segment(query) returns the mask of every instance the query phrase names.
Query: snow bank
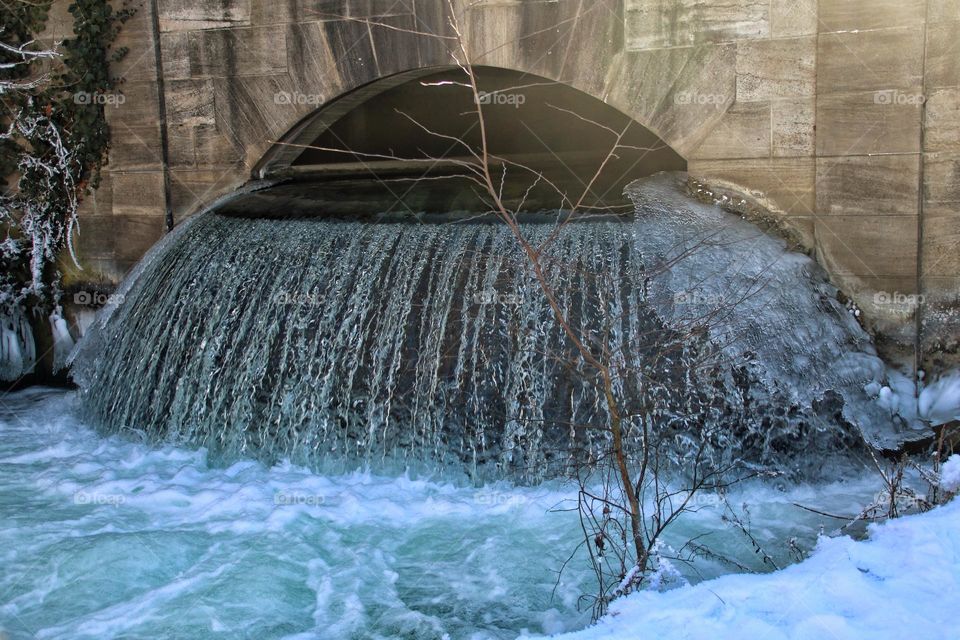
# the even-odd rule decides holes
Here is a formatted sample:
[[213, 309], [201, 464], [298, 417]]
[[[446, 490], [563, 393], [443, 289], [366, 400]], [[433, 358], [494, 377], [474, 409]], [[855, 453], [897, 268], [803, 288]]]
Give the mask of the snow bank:
[[960, 492], [960, 454], [954, 454], [948, 458], [941, 469], [940, 478], [940, 487], [945, 491], [952, 493]]
[[885, 640], [934, 640], [960, 637], [955, 607], [960, 601], [960, 499], [925, 514], [905, 517], [871, 527], [869, 539], [858, 543], [847, 537], [822, 538], [812, 556], [806, 561], [774, 573], [762, 575], [732, 575], [663, 593], [640, 592], [613, 604], [609, 615], [589, 629], [561, 636], [565, 640], [633, 639], [640, 638], [706, 640], [777, 639]]

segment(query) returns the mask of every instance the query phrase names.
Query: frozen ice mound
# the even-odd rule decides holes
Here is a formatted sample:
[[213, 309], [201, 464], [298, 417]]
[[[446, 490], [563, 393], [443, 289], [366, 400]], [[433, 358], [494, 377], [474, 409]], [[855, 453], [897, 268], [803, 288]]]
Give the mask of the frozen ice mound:
[[887, 386], [887, 365], [878, 356], [870, 337], [839, 299], [824, 270], [808, 256], [789, 251], [784, 241], [767, 234], [743, 218], [715, 205], [702, 203], [687, 196], [678, 174], [660, 174], [629, 184], [627, 191], [637, 208], [636, 246], [649, 262], [670, 265], [651, 279], [648, 302], [668, 326], [708, 325], [712, 342], [721, 347], [727, 359], [750, 380], [750, 402], [772, 409], [781, 405], [808, 416], [814, 433], [824, 431], [834, 417], [823, 413], [834, 413], [859, 430], [870, 444], [881, 449], [897, 449], [905, 439], [915, 439], [921, 431], [865, 391]]

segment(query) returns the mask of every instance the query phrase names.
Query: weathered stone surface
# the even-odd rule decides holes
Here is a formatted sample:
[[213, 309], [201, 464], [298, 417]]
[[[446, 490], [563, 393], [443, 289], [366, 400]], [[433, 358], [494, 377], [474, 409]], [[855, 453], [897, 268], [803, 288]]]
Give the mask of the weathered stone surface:
[[111, 72], [114, 76], [139, 81], [155, 81], [157, 77], [157, 69], [152, 34], [128, 30], [125, 25], [118, 34], [111, 49], [117, 51], [125, 46], [129, 51], [119, 60], [111, 64]]
[[195, 166], [197, 161], [193, 132], [193, 127], [171, 127], [168, 127], [168, 158], [169, 166], [175, 169], [181, 169]]
[[779, 100], [771, 103], [771, 138], [772, 156], [779, 157], [808, 156], [814, 154], [815, 140], [815, 127], [816, 105], [815, 99], [811, 97], [806, 99]]
[[807, 216], [814, 214], [815, 162], [813, 158], [778, 158], [774, 159], [733, 160], [692, 160], [689, 164], [689, 172], [694, 175], [701, 175], [720, 179], [744, 188], [759, 200], [772, 204], [776, 208], [790, 215]]
[[921, 335], [922, 365], [926, 372], [944, 372], [957, 368], [960, 351], [960, 284], [955, 277], [924, 277], [923, 282], [923, 292], [924, 298], [922, 331]]
[[111, 179], [113, 210], [114, 215], [129, 215], [164, 216], [164, 200], [163, 174], [157, 170], [149, 172], [112, 172]]
[[191, 75], [190, 52], [190, 32], [161, 33], [161, 51], [163, 75], [166, 80], [187, 79]]
[[773, 38], [812, 35], [817, 34], [818, 22], [818, 0], [770, 0], [771, 29]]
[[928, 277], [949, 278], [955, 278], [955, 286], [960, 286], [960, 209], [955, 208], [951, 210], [939, 208], [931, 211], [925, 211], [922, 222], [923, 231], [922, 246], [922, 261], [921, 266], [923, 274]]
[[881, 276], [845, 274], [835, 274], [832, 279], [854, 302], [862, 312], [859, 319], [876, 337], [877, 346], [883, 356], [894, 361], [912, 361], [916, 336], [915, 316], [918, 302], [917, 280], [915, 276]]
[[830, 273], [845, 274], [883, 278], [890, 276], [904, 277], [917, 274], [917, 246], [918, 231], [917, 216], [894, 216], [859, 215], [855, 216], [819, 216], [816, 225], [817, 257]]
[[471, 8], [467, 13], [465, 29], [467, 34], [468, 51], [474, 64], [513, 68], [521, 58], [520, 24], [521, 4], [498, 4], [484, 3]]
[[[286, 36], [288, 73], [291, 81], [286, 89], [290, 93], [291, 99], [288, 104], [279, 105], [277, 116], [292, 124], [302, 115], [329, 101], [345, 90], [335, 56], [331, 50], [324, 23], [314, 22], [287, 26]], [[294, 101], [293, 91], [304, 97]]]
[[921, 26], [925, 18], [926, 0], [819, 0], [819, 19], [821, 32], [881, 29], [896, 26]]
[[954, 280], [953, 286], [960, 295], [960, 153], [924, 154], [924, 179], [922, 271], [925, 277], [938, 277], [941, 283], [951, 276]]
[[890, 101], [879, 101], [876, 92], [856, 92], [818, 95], [816, 120], [817, 130], [816, 142], [818, 155], [831, 156], [854, 155], [864, 155], [872, 153], [893, 153], [920, 152], [920, 140], [921, 105], [919, 101], [898, 101], [895, 97]]
[[111, 127], [114, 123], [123, 122], [131, 126], [140, 126], [151, 123], [159, 123], [159, 118], [157, 84], [151, 81], [130, 81], [124, 83], [117, 92], [112, 93], [107, 97], [108, 101], [104, 106], [104, 114]]
[[[623, 49], [624, 25], [619, 8], [620, 4], [619, 0], [597, 0], [577, 14], [564, 58], [560, 73], [561, 80], [589, 94], [603, 96], [606, 78], [615, 57]], [[590, 42], [596, 45], [587, 47], [582, 44]]]
[[960, 20], [960, 0], [928, 0], [927, 7], [927, 11], [928, 15], [927, 19], [928, 25], [950, 20]]
[[400, 30], [414, 30], [418, 27], [415, 17], [411, 14], [390, 16], [374, 19], [375, 23], [382, 26], [370, 26], [369, 30], [378, 77], [390, 75], [419, 67], [419, 56], [417, 46], [419, 37]]
[[171, 206], [177, 223], [192, 215], [198, 213], [222, 196], [233, 191], [247, 179], [247, 174], [229, 166], [222, 168], [171, 172]]
[[215, 125], [215, 112], [213, 82], [209, 79], [204, 80], [173, 80], [166, 83], [166, 107], [168, 120], [171, 128], [192, 127], [198, 125]]
[[927, 98], [924, 143], [924, 150], [931, 152], [960, 150], [960, 88], [949, 88], [932, 90]]
[[287, 113], [308, 111], [309, 107], [288, 104], [286, 96], [293, 94], [285, 76], [245, 76], [214, 80], [214, 89], [218, 129], [243, 151], [247, 164], [252, 167], [274, 143], [282, 138], [293, 121], [283, 116]]
[[350, 20], [323, 22], [321, 27], [342, 86], [351, 88], [359, 86], [376, 78], [376, 63], [374, 59], [372, 39], [367, 26]]
[[738, 102], [790, 98], [810, 97], [814, 95], [816, 84], [816, 38], [796, 38], [790, 39], [745, 41], [737, 43], [736, 70], [737, 74], [736, 93]]
[[250, 24], [251, 0], [231, 0], [227, 2], [220, 0], [167, 0], [159, 4], [159, 11], [160, 29], [165, 31], [212, 29], [246, 25]]
[[[577, 4], [570, 2], [558, 2], [550, 5], [539, 5], [535, 3], [523, 3], [519, 5], [520, 11], [518, 16], [519, 32], [527, 35], [518, 39], [520, 50], [519, 62], [524, 70], [537, 75], [552, 79], [559, 79], [571, 45], [571, 35], [576, 25]], [[598, 41], [597, 46], [601, 48], [605, 45]]]
[[115, 240], [117, 236], [115, 222], [116, 217], [112, 213], [108, 215], [86, 215], [81, 218], [73, 239], [74, 247], [81, 267], [85, 266], [88, 261], [100, 259], [107, 260], [113, 259], [115, 254]]
[[703, 141], [693, 152], [691, 157], [698, 159], [747, 158], [765, 158], [770, 155], [771, 147], [770, 129], [771, 125], [770, 105], [766, 102], [735, 102]]
[[751, 38], [764, 38], [770, 36], [769, 0], [734, 0], [722, 3], [710, 3], [693, 0], [626, 0], [625, 7], [626, 31], [625, 35], [627, 50], [634, 50], [722, 42]]
[[633, 117], [656, 133], [682, 155], [689, 154], [713, 128], [733, 102], [735, 91], [735, 45], [705, 45], [700, 46], [632, 52], [619, 56], [609, 77], [608, 102]]
[[158, 124], [130, 125], [124, 120], [111, 123], [111, 145], [109, 158], [111, 166], [131, 170], [160, 170], [161, 166], [160, 141], [160, 130]]
[[925, 86], [927, 91], [937, 88], [956, 86], [960, 85], [960, 51], [958, 43], [960, 39], [960, 20], [953, 20], [927, 24], [927, 35], [925, 73]]
[[907, 155], [857, 156], [817, 159], [816, 193], [818, 214], [827, 216], [840, 215], [916, 215], [919, 201], [919, 155]]
[[154, 244], [163, 236], [166, 231], [164, 216], [114, 215], [115, 253], [117, 260], [124, 262], [136, 262]]
[[190, 76], [194, 78], [280, 74], [286, 71], [286, 53], [285, 30], [282, 26], [259, 27], [189, 31], [188, 44], [190, 63]]
[[196, 156], [196, 166], [200, 168], [215, 166], [233, 165], [242, 168], [245, 172], [249, 169], [244, 164], [245, 156], [242, 148], [230, 137], [213, 125], [199, 125], [192, 128], [192, 135]]
[[822, 34], [818, 40], [817, 65], [817, 89], [818, 93], [837, 92], [898, 90], [905, 93], [919, 93], [922, 82], [923, 44], [923, 30], [915, 28], [900, 28], [877, 31]]
[[173, 127], [168, 131], [170, 166], [175, 170], [216, 166], [243, 165], [244, 153], [237, 145], [214, 125], [201, 124], [196, 126]]
[[941, 214], [951, 210], [960, 211], [960, 150], [952, 153], [942, 153], [924, 154], [924, 213], [936, 212]]
[[98, 188], [89, 193], [82, 194], [78, 214], [81, 220], [86, 216], [91, 215], [112, 215], [113, 209], [112, 197], [111, 176], [108, 165], [101, 173], [100, 182]]

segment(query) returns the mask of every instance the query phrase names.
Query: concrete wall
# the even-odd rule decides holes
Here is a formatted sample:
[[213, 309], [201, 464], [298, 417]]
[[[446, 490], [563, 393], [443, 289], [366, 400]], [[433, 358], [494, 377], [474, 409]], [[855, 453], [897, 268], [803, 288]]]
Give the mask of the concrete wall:
[[[658, 134], [687, 159], [692, 173], [742, 186], [778, 210], [803, 233], [811, 250], [878, 328], [908, 347], [916, 336], [910, 296], [925, 295], [925, 334], [931, 354], [957, 345], [960, 278], [960, 0], [734, 0], [718, 3], [689, 0], [493, 0], [472, 3], [463, 26], [475, 63], [505, 67], [559, 80], [609, 102]], [[243, 184], [265, 152], [316, 105], [284, 103], [280, 95], [299, 93], [321, 103], [375, 79], [406, 70], [452, 63], [442, 42], [335, 17], [375, 18], [389, 25], [449, 35], [443, 0], [227, 0], [157, 0], [157, 11], [147, 1], [119, 38], [131, 51], [117, 67], [126, 101], [108, 110], [115, 143], [101, 189], [84, 204], [79, 243], [85, 271], [74, 279], [116, 281], [163, 233], [167, 208], [178, 222]], [[161, 154], [162, 108], [166, 110], [167, 167]]]

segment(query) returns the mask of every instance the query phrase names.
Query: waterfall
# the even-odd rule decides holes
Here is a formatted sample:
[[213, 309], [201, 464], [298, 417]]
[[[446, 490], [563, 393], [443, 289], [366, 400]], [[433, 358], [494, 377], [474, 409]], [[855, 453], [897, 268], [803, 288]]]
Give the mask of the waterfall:
[[[271, 462], [285, 457], [326, 471], [368, 465], [380, 469], [462, 469], [472, 477], [535, 480], [566, 471], [573, 460], [601, 452], [606, 411], [593, 374], [578, 357], [555, 318], [510, 230], [494, 222], [380, 223], [335, 220], [235, 218], [209, 212], [195, 219], [150, 255], [122, 291], [123, 302], [103, 315], [79, 346], [73, 369], [86, 417], [111, 433], [138, 432], [153, 440], [193, 443], [223, 457], [252, 456]], [[567, 224], [524, 223], [521, 232], [535, 247], [545, 243], [546, 277], [566, 317], [590, 345], [603, 345], [625, 404], [653, 397], [653, 427], [670, 431], [681, 461], [685, 452], [707, 443], [717, 456], [805, 474], [823, 466], [808, 453], [856, 451], [860, 437], [851, 410], [864, 401], [861, 380], [851, 375], [804, 395], [784, 389], [784, 368], [832, 364], [798, 357], [764, 369], [756, 345], [729, 354], [708, 336], [683, 336], [649, 292], [650, 278], [642, 256], [657, 253], [651, 241], [670, 236], [641, 217]], [[807, 331], [794, 349], [875, 359], [862, 332], [836, 301], [811, 321], [830, 330]], [[797, 288], [823, 287], [795, 257], [782, 265]], [[724, 356], [711, 367], [692, 367], [710, 354]], [[667, 357], [658, 351], [663, 345], [680, 346]], [[782, 242], [762, 240], [784, 254]], [[753, 305], [751, 318], [763, 313], [763, 305]], [[817, 350], [821, 337], [831, 348]]]

